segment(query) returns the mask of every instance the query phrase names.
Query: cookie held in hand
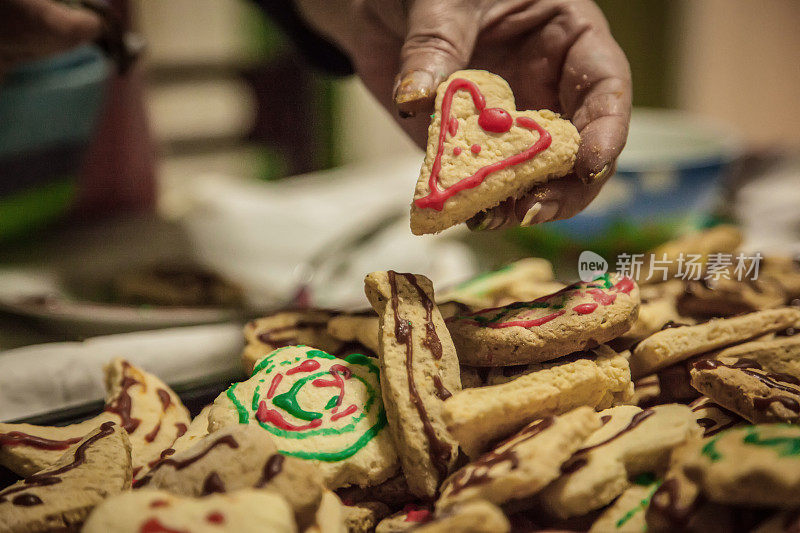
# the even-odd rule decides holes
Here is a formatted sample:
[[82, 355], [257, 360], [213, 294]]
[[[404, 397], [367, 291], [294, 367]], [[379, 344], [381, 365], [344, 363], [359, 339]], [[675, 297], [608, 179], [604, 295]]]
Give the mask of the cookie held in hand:
[[428, 130], [428, 145], [425, 159], [416, 188], [411, 210], [411, 230], [418, 235], [438, 232], [465, 221], [481, 211], [494, 207], [506, 199], [520, 196], [538, 184], [566, 175], [572, 169], [581, 139], [575, 126], [552, 111], [517, 111], [512, 91], [507, 82], [500, 77], [482, 70], [462, 70], [454, 73], [438, 87], [434, 114]]

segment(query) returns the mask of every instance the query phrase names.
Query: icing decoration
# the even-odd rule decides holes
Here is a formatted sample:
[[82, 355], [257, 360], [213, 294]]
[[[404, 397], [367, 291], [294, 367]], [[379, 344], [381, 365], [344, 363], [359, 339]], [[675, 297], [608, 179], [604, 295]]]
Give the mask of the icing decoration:
[[[774, 448], [779, 457], [791, 457], [800, 456], [800, 434], [794, 437], [788, 436], [780, 436], [764, 438], [759, 434], [760, 426], [749, 426], [742, 428], [746, 433], [742, 439], [742, 443], [754, 446], [767, 447]], [[727, 434], [738, 429], [732, 429], [718, 435], [705, 444], [701, 450], [701, 454], [707, 456], [712, 463], [723, 459], [723, 455], [717, 450], [717, 442]], [[796, 429], [796, 426], [792, 426], [787, 424], [781, 424], [780, 427]]]
[[74, 444], [79, 443], [82, 437], [78, 437], [62, 440], [52, 440], [16, 431], [6, 433], [0, 433], [0, 447], [25, 446], [43, 450], [65, 450]]
[[462, 151], [463, 150], [459, 147], [457, 146], [453, 148], [453, 155], [456, 156], [460, 155]]
[[189, 533], [184, 530], [173, 529], [163, 525], [158, 519], [154, 517], [144, 522], [140, 528], [140, 533]]
[[424, 523], [430, 521], [433, 517], [430, 509], [420, 508], [412, 504], [409, 504], [404, 507], [403, 511], [406, 515], [404, 521], [409, 522]]
[[477, 155], [478, 154], [479, 154], [481, 150], [481, 146], [477, 144], [473, 144], [470, 148], [471, 152]]
[[533, 145], [521, 152], [504, 159], [480, 168], [473, 174], [444, 189], [440, 188], [439, 177], [441, 170], [445, 139], [449, 131], [452, 135], [456, 135], [450, 131], [451, 118], [450, 113], [453, 97], [460, 90], [466, 90], [471, 94], [474, 105], [479, 115], [478, 123], [484, 130], [495, 133], [501, 133], [509, 130], [513, 124], [510, 112], [497, 108], [486, 108], [485, 98], [476, 84], [463, 78], [456, 78], [449, 83], [442, 101], [442, 127], [440, 127], [437, 152], [429, 175], [429, 195], [413, 201], [418, 208], [431, 208], [438, 211], [443, 209], [445, 201], [459, 192], [476, 187], [482, 183], [489, 174], [527, 161], [548, 148], [552, 141], [551, 135], [535, 121], [527, 117], [518, 117], [515, 122], [517, 126], [538, 132], [538, 138]]
[[[544, 296], [528, 302], [519, 302], [499, 307], [494, 307], [450, 317], [445, 322], [450, 323], [458, 320], [466, 322], [477, 327], [484, 327], [498, 329], [517, 326], [527, 328], [538, 327], [570, 312], [581, 315], [591, 314], [601, 306], [607, 306], [614, 303], [619, 293], [628, 294], [634, 287], [633, 281], [623, 276], [616, 284], [612, 283], [611, 274], [607, 273], [590, 282], [578, 282], [552, 294]], [[595, 302], [576, 305], [569, 310], [565, 308], [568, 299], [577, 296], [590, 296]], [[528, 313], [517, 314], [519, 309], [529, 310]]]
[[[273, 352], [256, 365], [252, 378], [258, 381], [251, 397], [246, 399], [238, 396], [236, 383], [225, 392], [237, 411], [240, 423], [254, 422], [277, 438], [275, 442], [282, 454], [301, 458], [332, 462], [343, 460], [353, 455], [369, 443], [387, 423], [379, 388], [379, 369], [374, 359], [361, 354], [351, 354], [341, 359], [322, 351], [306, 347], [298, 347], [305, 350], [303, 354], [295, 357], [286, 355], [288, 348], [282, 348]], [[281, 449], [281, 439], [300, 441], [314, 436], [347, 437], [335, 441], [342, 442], [330, 450], [318, 444], [305, 450]], [[323, 390], [327, 393], [320, 396], [318, 390]], [[361, 402], [356, 398], [367, 398]]]
[[660, 482], [655, 482], [644, 498], [639, 501], [638, 505], [626, 512], [615, 524], [616, 528], [620, 528], [631, 519], [639, 512], [643, 512], [649, 507], [651, 499], [660, 486]]
[[[504, 133], [509, 131], [513, 123], [513, 119], [508, 112], [501, 108], [484, 108], [480, 113], [478, 120], [479, 127], [488, 132], [499, 133]], [[452, 131], [450, 135], [454, 135]]]

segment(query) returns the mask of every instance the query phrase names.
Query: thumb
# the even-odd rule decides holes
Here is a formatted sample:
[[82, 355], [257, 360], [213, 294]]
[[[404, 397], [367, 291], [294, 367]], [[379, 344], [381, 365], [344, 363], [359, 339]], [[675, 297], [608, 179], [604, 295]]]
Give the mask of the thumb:
[[412, 116], [418, 112], [426, 112], [437, 87], [451, 74], [467, 65], [471, 57], [480, 26], [481, 13], [479, 0], [413, 0], [407, 18], [407, 32], [401, 52], [400, 70], [395, 82], [394, 100], [401, 116]]

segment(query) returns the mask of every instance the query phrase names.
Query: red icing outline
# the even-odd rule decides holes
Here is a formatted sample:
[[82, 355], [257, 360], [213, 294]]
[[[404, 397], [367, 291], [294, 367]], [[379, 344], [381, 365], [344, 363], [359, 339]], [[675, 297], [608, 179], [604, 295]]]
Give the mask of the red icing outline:
[[477, 86], [467, 79], [456, 78], [449, 85], [442, 100], [442, 115], [437, 152], [431, 170], [429, 181], [430, 192], [427, 196], [414, 200], [415, 205], [419, 208], [431, 208], [438, 211], [443, 209], [445, 201], [457, 193], [480, 185], [488, 175], [499, 170], [527, 161], [548, 148], [552, 142], [552, 138], [548, 132], [533, 120], [527, 117], [519, 117], [515, 120], [518, 126], [536, 130], [539, 134], [539, 138], [531, 147], [519, 153], [481, 168], [473, 174], [444, 189], [440, 189], [438, 179], [441, 168], [441, 163], [448, 126], [451, 120], [450, 111], [453, 97], [458, 90], [466, 90], [470, 92], [475, 106], [479, 113], [486, 107], [485, 99]]

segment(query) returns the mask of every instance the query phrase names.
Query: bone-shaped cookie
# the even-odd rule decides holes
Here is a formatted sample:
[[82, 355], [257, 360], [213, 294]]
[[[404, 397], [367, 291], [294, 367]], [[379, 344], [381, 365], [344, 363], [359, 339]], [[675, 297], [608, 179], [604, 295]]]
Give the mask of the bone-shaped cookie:
[[72, 448], [91, 430], [107, 420], [115, 422], [128, 432], [132, 448], [134, 477], [144, 473], [176, 439], [187, 431], [190, 417], [177, 395], [159, 378], [119, 358], [113, 360], [105, 367], [106, 405], [103, 413], [81, 423], [65, 426], [38, 426], [27, 424], [10, 424], [0, 423], [0, 463], [24, 477], [50, 465], [67, 450]]
[[667, 404], [644, 410], [633, 406], [619, 406], [600, 412], [606, 424], [585, 440], [584, 446], [561, 468], [564, 475], [539, 494], [546, 509], [556, 515], [564, 518], [583, 514], [606, 505], [630, 486], [630, 479], [637, 475], [666, 469], [672, 449], [700, 431], [689, 408], [678, 404]]
[[486, 449], [490, 443], [509, 436], [531, 421], [553, 415], [562, 414], [577, 407], [586, 406], [603, 409], [630, 399], [632, 390], [627, 360], [603, 345], [592, 358], [586, 354], [540, 365], [541, 369], [531, 372], [506, 383], [492, 386], [466, 389], [456, 394], [445, 402], [444, 416], [448, 429], [458, 440], [463, 450], [471, 457], [476, 457]]
[[466, 70], [456, 72], [438, 87], [434, 114], [428, 132], [428, 147], [415, 192], [411, 213], [411, 229], [414, 234], [435, 233], [468, 219], [480, 211], [493, 207], [506, 199], [520, 195], [539, 183], [565, 175], [571, 170], [578, 150], [579, 136], [574, 126], [551, 111], [517, 111], [512, 91], [504, 79], [485, 71]]

